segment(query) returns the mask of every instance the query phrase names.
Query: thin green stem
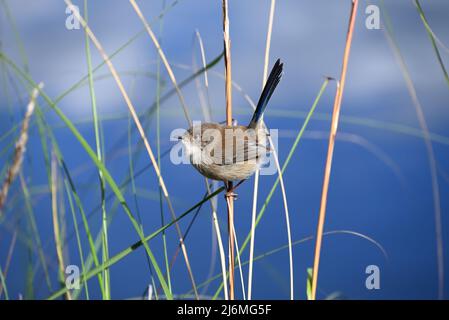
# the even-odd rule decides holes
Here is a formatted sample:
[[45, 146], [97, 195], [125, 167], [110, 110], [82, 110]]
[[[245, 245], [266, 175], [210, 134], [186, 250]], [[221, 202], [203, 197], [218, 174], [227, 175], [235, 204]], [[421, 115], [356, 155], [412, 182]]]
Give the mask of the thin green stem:
[[[68, 182], [67, 179], [64, 179], [64, 186], [67, 196], [71, 212], [76, 236], [78, 251], [80, 257], [82, 272], [85, 273], [86, 271], [84, 260], [84, 255], [82, 247], [81, 239], [78, 226], [75, 209], [73, 202], [73, 200], [71, 194], [71, 190]], [[86, 299], [89, 300], [89, 294], [88, 285], [87, 281], [84, 285]]]
[[[99, 127], [100, 127], [94, 86], [92, 65], [90, 47], [90, 41], [86, 29], [85, 32], [85, 47], [88, 70], [88, 77], [89, 89], [91, 100], [94, 129], [95, 137], [97, 159], [103, 163], [101, 138], [100, 136]], [[101, 201], [102, 223], [102, 260], [103, 262], [109, 259], [108, 230], [106, 207], [105, 200], [105, 182], [101, 170], [98, 170], [98, 172], [100, 183]], [[111, 298], [110, 285], [110, 274], [108, 269], [103, 270], [103, 278], [104, 294], [103, 299], [108, 300]], [[84, 0], [84, 20], [88, 22], [88, 11], [87, 0]]]
[[[157, 152], [157, 162], [160, 170], [162, 170], [161, 166], [160, 131], [160, 113], [161, 91], [161, 58], [159, 54], [157, 56], [156, 89], [156, 130]], [[171, 292], [172, 292], [171, 279], [170, 268], [169, 263], [167, 246], [166, 235], [165, 231], [162, 231], [162, 236], [166, 274], [168, 285]], [[161, 187], [159, 185], [159, 204], [160, 210], [161, 226], [165, 226], [165, 222], [163, 206], [163, 196]], [[163, 19], [160, 19], [159, 24], [159, 37], [161, 37], [163, 30]], [[165, 8], [166, 4], [165, 0], [163, 2], [163, 11]], [[159, 38], [159, 43], [161, 43], [161, 39]]]

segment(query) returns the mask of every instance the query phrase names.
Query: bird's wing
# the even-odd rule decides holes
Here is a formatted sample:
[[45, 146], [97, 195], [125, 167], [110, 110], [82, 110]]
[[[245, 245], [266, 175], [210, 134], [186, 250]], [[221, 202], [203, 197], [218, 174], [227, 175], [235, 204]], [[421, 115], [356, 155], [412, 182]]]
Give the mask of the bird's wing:
[[213, 160], [213, 163], [217, 165], [222, 165], [239, 164], [251, 161], [256, 161], [266, 155], [270, 150], [268, 146], [255, 140], [248, 140], [241, 143], [235, 143], [232, 149], [232, 152], [230, 147], [228, 148], [214, 149], [210, 154]]

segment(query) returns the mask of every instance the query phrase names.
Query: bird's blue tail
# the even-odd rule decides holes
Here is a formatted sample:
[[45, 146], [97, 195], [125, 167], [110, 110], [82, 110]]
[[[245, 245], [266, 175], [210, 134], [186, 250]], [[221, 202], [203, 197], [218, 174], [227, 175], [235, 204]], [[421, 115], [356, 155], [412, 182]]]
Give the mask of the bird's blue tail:
[[257, 105], [256, 109], [250, 122], [248, 128], [255, 129], [258, 123], [264, 112], [269, 100], [280, 80], [282, 76], [283, 67], [283, 63], [280, 62], [280, 59], [278, 59], [272, 69], [262, 92]]

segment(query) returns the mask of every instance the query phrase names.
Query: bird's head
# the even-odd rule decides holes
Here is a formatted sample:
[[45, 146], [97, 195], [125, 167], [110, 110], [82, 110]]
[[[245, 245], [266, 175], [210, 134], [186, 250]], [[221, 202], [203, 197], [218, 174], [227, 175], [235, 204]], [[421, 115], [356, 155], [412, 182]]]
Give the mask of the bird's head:
[[183, 144], [185, 146], [186, 152], [188, 156], [193, 156], [191, 155], [201, 153], [201, 126], [199, 125], [195, 125], [186, 130], [186, 131], [183, 135], [179, 137], [179, 139]]

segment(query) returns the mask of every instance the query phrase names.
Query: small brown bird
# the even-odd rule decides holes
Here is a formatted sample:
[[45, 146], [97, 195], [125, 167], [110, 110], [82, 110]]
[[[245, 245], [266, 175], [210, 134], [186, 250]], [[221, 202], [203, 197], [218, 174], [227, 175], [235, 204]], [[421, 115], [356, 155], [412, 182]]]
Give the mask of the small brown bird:
[[283, 63], [278, 59], [272, 69], [260, 97], [255, 111], [251, 120], [247, 126], [236, 125], [234, 126], [229, 126], [217, 123], [203, 123], [193, 124], [180, 139], [184, 145], [188, 156], [192, 165], [204, 176], [211, 179], [222, 181], [228, 186], [228, 182], [241, 180], [232, 190], [233, 190], [257, 170], [270, 150], [267, 141], [267, 135], [265, 131], [259, 124], [269, 100], [280, 80], [282, 76], [283, 67]]

